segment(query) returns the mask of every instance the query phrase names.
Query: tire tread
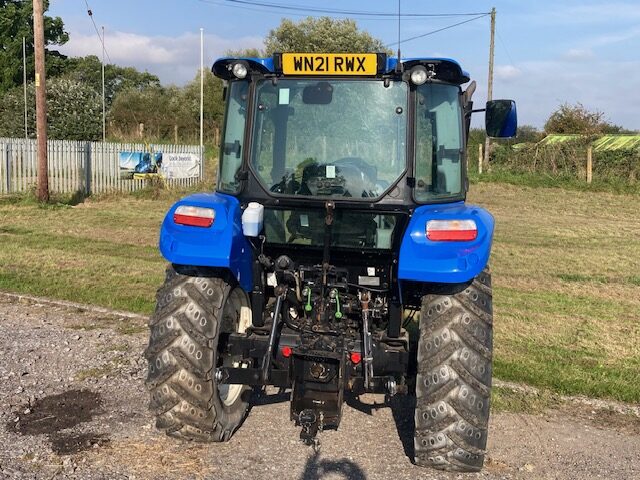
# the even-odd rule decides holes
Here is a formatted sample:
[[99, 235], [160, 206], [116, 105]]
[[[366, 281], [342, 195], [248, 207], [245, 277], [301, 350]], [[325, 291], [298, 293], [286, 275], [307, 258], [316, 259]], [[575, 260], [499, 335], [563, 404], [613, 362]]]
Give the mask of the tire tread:
[[216, 401], [217, 387], [212, 379], [215, 368], [214, 357], [224, 301], [232, 288], [226, 280], [195, 268], [175, 270], [173, 266], [168, 266], [165, 284], [157, 291], [157, 307], [149, 322], [150, 336], [145, 355], [149, 362], [149, 370], [146, 384], [151, 396], [149, 407], [156, 414], [156, 427], [170, 436], [187, 440], [208, 442], [215, 441], [226, 441], [239, 426], [249, 408], [245, 398], [238, 398], [236, 407], [231, 414]]
[[485, 453], [488, 428], [492, 359], [492, 307], [491, 276], [486, 268], [467, 287], [448, 295], [444, 293], [425, 295], [422, 300], [418, 354], [418, 371], [416, 380], [415, 445], [415, 463], [422, 466], [430, 466], [440, 470], [462, 472], [476, 472], [482, 468]]

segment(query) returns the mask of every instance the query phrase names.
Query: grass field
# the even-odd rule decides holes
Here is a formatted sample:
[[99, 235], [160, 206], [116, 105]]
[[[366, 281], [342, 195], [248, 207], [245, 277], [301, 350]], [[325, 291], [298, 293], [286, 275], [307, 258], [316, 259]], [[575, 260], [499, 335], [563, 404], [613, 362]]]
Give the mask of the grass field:
[[[469, 201], [483, 205], [495, 214], [497, 225], [492, 260], [495, 319], [495, 375], [505, 380], [523, 382], [561, 393], [606, 397], [632, 402], [640, 402], [640, 223], [638, 216], [640, 197], [605, 193], [526, 187], [494, 183], [481, 183], [473, 186]], [[128, 197], [91, 201], [75, 206], [38, 207], [32, 204], [0, 203], [0, 290], [27, 293], [146, 313], [152, 311], [155, 291], [163, 280], [164, 263], [156, 248], [159, 224], [172, 199], [146, 200]]]

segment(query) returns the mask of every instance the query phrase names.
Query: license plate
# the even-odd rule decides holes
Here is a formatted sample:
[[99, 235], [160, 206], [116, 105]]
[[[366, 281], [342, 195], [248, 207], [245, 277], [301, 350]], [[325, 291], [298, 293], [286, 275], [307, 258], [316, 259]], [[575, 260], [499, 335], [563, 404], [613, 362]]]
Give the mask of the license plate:
[[282, 53], [282, 71], [286, 75], [376, 75], [377, 71], [377, 54], [373, 53], [357, 54], [316, 54]]

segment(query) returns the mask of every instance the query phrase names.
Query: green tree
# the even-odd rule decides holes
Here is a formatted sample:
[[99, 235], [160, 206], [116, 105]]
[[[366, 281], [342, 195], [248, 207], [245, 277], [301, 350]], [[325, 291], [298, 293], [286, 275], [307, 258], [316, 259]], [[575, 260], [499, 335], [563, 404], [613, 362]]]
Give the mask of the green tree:
[[[204, 83], [204, 120], [205, 138], [213, 139], [213, 133], [215, 129], [220, 129], [224, 112], [223, 91], [223, 82], [219, 79], [209, 70], [205, 68]], [[197, 120], [196, 125], [198, 125], [199, 119], [200, 83], [200, 73], [185, 87], [184, 98], [192, 108], [192, 114]]]
[[[21, 85], [23, 80], [22, 49], [22, 38], [26, 37], [27, 67], [28, 78], [34, 78], [33, 13], [33, 5], [31, 0], [0, 0], [0, 97], [12, 88]], [[44, 23], [45, 46], [61, 45], [67, 42], [69, 38], [61, 18], [45, 16]], [[56, 76], [64, 70], [65, 57], [58, 52], [47, 49], [46, 55], [47, 75]], [[49, 0], [44, 0], [44, 10], [48, 10]]]
[[[174, 140], [175, 131], [177, 127], [179, 141], [197, 141], [199, 134], [200, 102], [200, 75], [199, 72], [190, 83], [183, 87], [164, 87], [153, 85], [143, 88], [124, 90], [115, 96], [109, 115], [110, 133], [123, 138], [133, 138], [137, 133], [139, 124], [144, 124], [145, 137], [160, 140]], [[220, 128], [224, 107], [222, 100], [223, 84], [209, 71], [205, 69], [204, 84], [204, 126], [205, 140], [214, 141], [216, 129]]]
[[314, 18], [310, 17], [297, 22], [284, 18], [278, 27], [270, 31], [265, 40], [265, 53], [270, 56], [277, 52], [335, 52], [339, 53], [372, 52], [386, 52], [387, 50], [381, 40], [375, 38], [367, 32], [359, 30], [355, 21], [348, 19], [334, 19], [327, 17]]
[[47, 110], [49, 126], [49, 137], [55, 139], [80, 140], [97, 140], [102, 138], [102, 106], [101, 95], [91, 85], [64, 78], [55, 78], [47, 85]]
[[537, 143], [544, 138], [544, 133], [539, 130], [534, 126], [530, 125], [522, 125], [518, 126], [517, 135], [510, 143]]
[[166, 128], [166, 115], [169, 109], [170, 90], [159, 86], [152, 86], [141, 90], [131, 89], [120, 92], [114, 99], [109, 114], [110, 133], [118, 137], [125, 138], [134, 136], [139, 124], [145, 124], [145, 133], [157, 136], [165, 136], [169, 134]]
[[266, 51], [256, 48], [249, 48], [245, 49], [232, 50], [234, 49], [225, 51], [225, 56], [229, 57], [242, 58], [259, 58], [267, 56]]
[[604, 112], [598, 110], [594, 111], [590, 111], [580, 103], [573, 105], [564, 102], [556, 111], [554, 111], [544, 125], [544, 131], [548, 134], [571, 134], [594, 135], [610, 133], [621, 133], [622, 127], [612, 124], [606, 120]]
[[[101, 95], [89, 85], [63, 78], [55, 78], [47, 82], [47, 113], [48, 133], [49, 139], [68, 140], [98, 140], [102, 137]], [[24, 104], [22, 88], [16, 87], [5, 94], [0, 100], [0, 136], [15, 137], [22, 137], [24, 133]], [[35, 137], [35, 85], [31, 83], [27, 87], [28, 107], [28, 129], [31, 137]]]
[[[146, 72], [141, 72], [132, 67], [123, 67], [111, 64], [105, 65], [105, 95], [107, 107], [111, 105], [115, 96], [121, 91], [133, 89], [140, 90], [150, 87], [156, 87], [160, 86], [160, 81], [157, 76]], [[64, 76], [70, 80], [91, 85], [95, 90], [101, 92], [102, 86], [102, 64], [99, 58], [93, 54], [85, 57], [75, 57], [67, 59], [67, 64], [65, 70]]]

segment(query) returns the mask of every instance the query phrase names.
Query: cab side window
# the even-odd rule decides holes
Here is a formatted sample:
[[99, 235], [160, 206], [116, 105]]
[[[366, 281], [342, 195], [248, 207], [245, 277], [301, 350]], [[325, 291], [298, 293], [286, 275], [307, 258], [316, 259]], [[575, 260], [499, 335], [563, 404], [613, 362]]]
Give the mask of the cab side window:
[[462, 142], [462, 131], [461, 112], [459, 100], [459, 88], [451, 85], [431, 84], [419, 86], [417, 92], [416, 121], [416, 150], [415, 173], [416, 180], [415, 197], [418, 202], [426, 202], [437, 197], [452, 197], [462, 195], [463, 191], [461, 160]]
[[229, 87], [229, 98], [227, 105], [224, 137], [222, 142], [220, 160], [220, 169], [218, 189], [223, 192], [236, 193], [239, 187], [239, 182], [237, 178], [237, 173], [241, 166], [244, 147], [244, 134], [246, 121], [248, 89], [248, 82], [243, 81], [241, 82], [232, 82]]

